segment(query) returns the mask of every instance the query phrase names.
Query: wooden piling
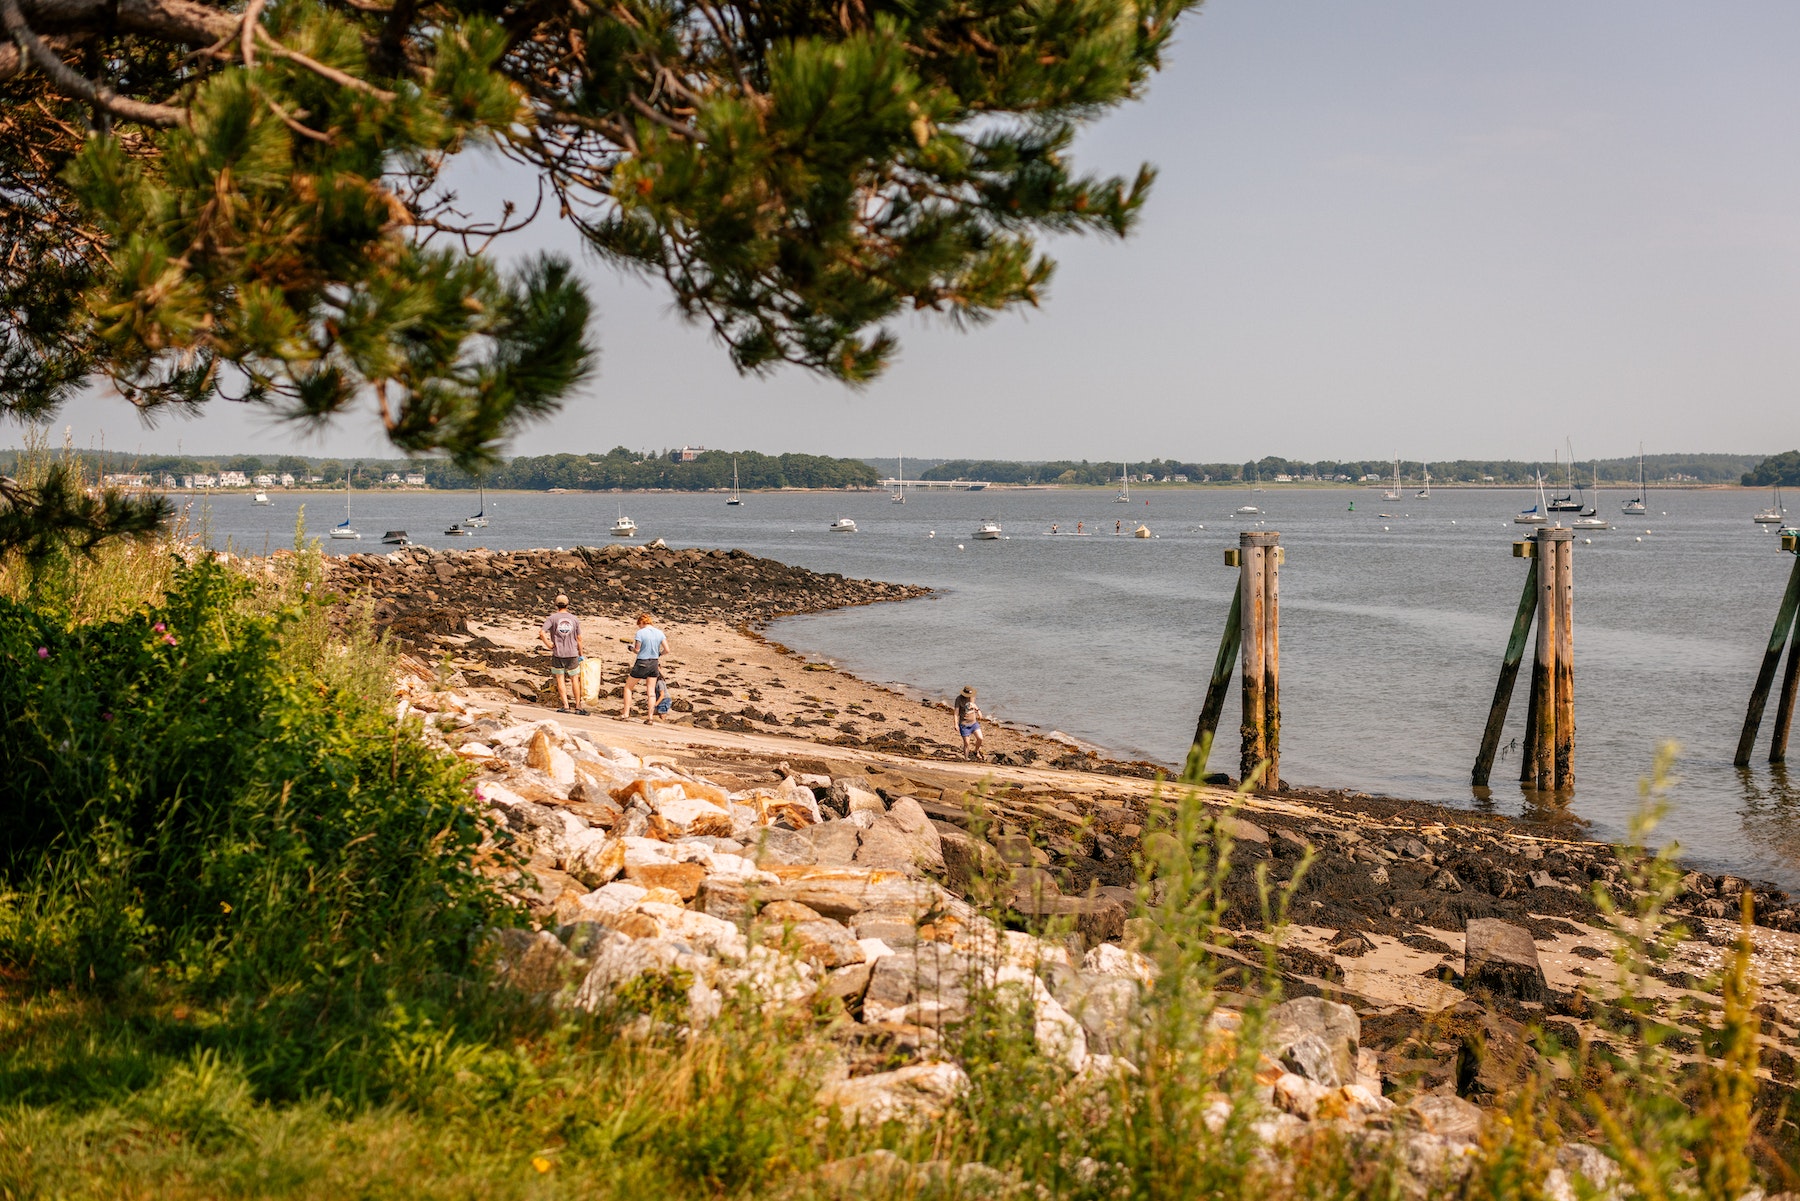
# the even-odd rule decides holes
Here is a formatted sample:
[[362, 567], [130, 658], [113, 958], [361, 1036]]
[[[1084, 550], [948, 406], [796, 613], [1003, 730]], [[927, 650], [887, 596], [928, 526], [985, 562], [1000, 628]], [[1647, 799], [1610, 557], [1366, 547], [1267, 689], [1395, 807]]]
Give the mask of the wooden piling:
[[1790, 637], [1786, 664], [1772, 737], [1769, 758], [1771, 764], [1784, 763], [1796, 697], [1796, 690], [1800, 683], [1800, 638]]
[[1800, 558], [1797, 558], [1792, 570], [1751, 696], [1734, 761], [1734, 766], [1747, 767], [1766, 704], [1767, 696], [1784, 646], [1788, 640], [1794, 623], [1797, 602], [1800, 598]]
[[1554, 528], [1545, 532], [1549, 537], [1555, 553], [1556, 637], [1554, 787], [1558, 789], [1572, 788], [1574, 784], [1575, 713], [1573, 679], [1573, 531]]
[[1511, 697], [1536, 609], [1538, 563], [1534, 556], [1530, 562], [1524, 587], [1506, 649], [1490, 710], [1471, 778], [1472, 786], [1484, 787], [1488, 785], [1494, 760], [1503, 731]]
[[1197, 783], [1202, 780], [1239, 651], [1241, 636], [1242, 587], [1234, 589], [1225, 629], [1216, 658], [1202, 710], [1197, 724], [1183, 777], [1185, 781]]
[[[1283, 557], [1282, 548], [1272, 542], [1264, 550], [1264, 722], [1264, 751], [1268, 765], [1263, 776], [1263, 788], [1273, 791], [1280, 788], [1279, 611], [1279, 573]], [[1273, 540], [1280, 535], [1268, 535]]]
[[1242, 645], [1240, 778], [1247, 780], [1254, 778], [1266, 757], [1264, 670], [1266, 651], [1264, 641], [1266, 599], [1264, 575], [1265, 547], [1258, 534], [1247, 532], [1239, 534]]
[[1553, 788], [1555, 769], [1556, 729], [1556, 671], [1557, 625], [1554, 552], [1545, 529], [1536, 533], [1536, 551], [1539, 564], [1538, 579], [1537, 632], [1532, 721], [1533, 729], [1533, 753], [1528, 781], [1536, 789]]

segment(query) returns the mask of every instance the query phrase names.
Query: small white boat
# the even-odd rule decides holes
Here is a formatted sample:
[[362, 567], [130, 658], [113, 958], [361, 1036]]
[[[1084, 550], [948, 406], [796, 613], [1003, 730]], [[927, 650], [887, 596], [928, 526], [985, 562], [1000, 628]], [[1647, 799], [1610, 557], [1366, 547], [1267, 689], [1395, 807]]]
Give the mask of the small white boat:
[[638, 530], [635, 522], [623, 514], [621, 507], [615, 522], [611, 527], [610, 532], [614, 537], [627, 538], [635, 536]]
[[252, 503], [257, 506], [270, 506], [272, 502], [266, 492], [259, 489], [254, 495]]
[[[478, 513], [465, 520], [462, 524], [469, 528], [486, 528], [489, 524], [489, 520], [485, 515], [485, 493], [484, 486], [478, 484]], [[466, 534], [466, 530], [460, 531]]]
[[1430, 499], [1430, 479], [1428, 465], [1423, 470], [1423, 488], [1414, 495], [1419, 499]]
[[1775, 486], [1774, 491], [1774, 504], [1769, 508], [1757, 513], [1753, 517], [1754, 523], [1780, 525], [1785, 524], [1785, 508], [1781, 499], [1780, 486]]
[[857, 526], [853, 519], [846, 517], [840, 517], [832, 522], [828, 528], [830, 532], [857, 532]]
[[1544, 524], [1547, 520], [1546, 511], [1549, 507], [1544, 495], [1543, 480], [1541, 473], [1537, 478], [1538, 503], [1530, 508], [1519, 512], [1514, 519], [1514, 524], [1537, 525]]
[[1383, 500], [1397, 500], [1401, 498], [1400, 460], [1396, 458], [1394, 465], [1394, 482], [1392, 487], [1383, 493]]
[[1610, 529], [1610, 523], [1598, 515], [1598, 508], [1600, 501], [1600, 492], [1596, 463], [1594, 475], [1593, 495], [1590, 507], [1582, 512], [1579, 517], [1571, 522], [1571, 527], [1578, 530], [1603, 530]]
[[350, 498], [351, 478], [347, 473], [346, 478], [346, 519], [330, 530], [330, 538], [337, 540], [360, 540], [362, 535], [351, 526]]
[[726, 504], [730, 506], [740, 506], [742, 502], [739, 492], [739, 482], [737, 462], [734, 456], [733, 461], [733, 486], [731, 495]]
[[906, 503], [904, 488], [904, 460], [902, 455], [898, 459], [897, 484], [896, 490], [890, 497], [891, 503], [898, 504]]
[[469, 536], [470, 531], [459, 524], [454, 524], [444, 531], [445, 536], [458, 537], [464, 537]]
[[989, 519], [981, 524], [971, 537], [980, 540], [996, 540], [1002, 536], [1002, 526], [996, 519]]
[[1125, 465], [1121, 462], [1121, 490], [1115, 498], [1115, 503], [1130, 503], [1129, 486], [1129, 480]]
[[1639, 516], [1647, 513], [1647, 495], [1644, 483], [1643, 458], [1642, 444], [1640, 443], [1640, 456], [1639, 486], [1637, 496], [1622, 503], [1621, 508], [1622, 513], [1629, 516]]

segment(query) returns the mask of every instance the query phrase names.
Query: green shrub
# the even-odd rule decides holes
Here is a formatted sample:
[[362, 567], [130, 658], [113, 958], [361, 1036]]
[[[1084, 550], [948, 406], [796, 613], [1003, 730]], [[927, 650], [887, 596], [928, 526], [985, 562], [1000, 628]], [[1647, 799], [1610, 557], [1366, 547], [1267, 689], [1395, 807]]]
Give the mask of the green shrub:
[[211, 561], [178, 566], [163, 600], [120, 619], [77, 625], [63, 612], [0, 599], [0, 956], [38, 984], [74, 987], [113, 996], [162, 987], [219, 1008], [217, 1037], [240, 1037], [256, 1049], [251, 1076], [278, 1093], [319, 1083], [345, 1055], [380, 1051], [378, 1015], [398, 997], [453, 991], [469, 964], [472, 936], [508, 913], [474, 861], [488, 827], [468, 802], [460, 766], [401, 728], [381, 697], [346, 683], [356, 672], [336, 669], [321, 639], [319, 602], [301, 590], [263, 589]]

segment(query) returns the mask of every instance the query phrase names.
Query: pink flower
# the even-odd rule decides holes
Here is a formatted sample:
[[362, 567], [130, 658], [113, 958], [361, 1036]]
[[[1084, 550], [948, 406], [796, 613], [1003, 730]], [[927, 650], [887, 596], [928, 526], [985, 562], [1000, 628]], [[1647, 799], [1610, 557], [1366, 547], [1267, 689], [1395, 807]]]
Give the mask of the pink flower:
[[37, 650], [37, 654], [41, 661], [48, 658], [50, 654], [49, 650], [47, 646], [40, 646]]
[[153, 627], [154, 632], [161, 633], [165, 632], [167, 626], [162, 622], [157, 622]]
[[167, 645], [174, 646], [178, 644], [174, 635], [170, 634], [165, 634], [163, 640]]

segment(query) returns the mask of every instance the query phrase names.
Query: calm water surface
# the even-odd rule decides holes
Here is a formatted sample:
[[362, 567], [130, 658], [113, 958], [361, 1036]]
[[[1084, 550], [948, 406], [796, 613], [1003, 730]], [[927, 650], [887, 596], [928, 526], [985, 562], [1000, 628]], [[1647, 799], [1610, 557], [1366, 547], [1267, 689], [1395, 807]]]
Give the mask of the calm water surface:
[[[651, 537], [675, 546], [736, 547], [810, 568], [933, 586], [935, 599], [785, 619], [771, 633], [795, 649], [829, 658], [863, 677], [943, 696], [974, 683], [989, 713], [1065, 732], [1118, 753], [1176, 764], [1185, 754], [1237, 577], [1221, 560], [1246, 520], [1231, 513], [1249, 494], [1212, 490], [1155, 491], [1124, 506], [1108, 490], [916, 492], [900, 507], [885, 495], [751, 494], [735, 509], [716, 494], [489, 494], [490, 528], [475, 538], [443, 538], [442, 529], [472, 511], [471, 496], [457, 493], [358, 493], [353, 503], [362, 543], [325, 543], [328, 552], [379, 551], [382, 530], [405, 527], [423, 545], [510, 548], [604, 543], [620, 506]], [[1371, 491], [1270, 489], [1254, 498], [1287, 550], [1282, 582], [1283, 770], [1290, 781], [1520, 812], [1537, 802], [1517, 787], [1517, 750], [1496, 763], [1492, 796], [1473, 796], [1467, 779], [1527, 566], [1509, 553], [1524, 492], [1452, 490], [1390, 503]], [[1792, 561], [1750, 516], [1767, 498], [1747, 492], [1652, 492], [1649, 517], [1622, 518], [1617, 491], [1600, 501], [1615, 528], [1576, 539], [1577, 786], [1565, 811], [1599, 838], [1623, 833], [1659, 742], [1681, 743], [1680, 779], [1664, 829], [1698, 862], [1800, 885], [1800, 782], [1766, 765], [1767, 724], [1754, 768], [1740, 773], [1730, 763], [1750, 686]], [[297, 507], [306, 501], [315, 534], [344, 516], [341, 496], [275, 493], [273, 507], [254, 507], [241, 495], [210, 502], [212, 539], [251, 553], [291, 543]], [[1519, 737], [1528, 677], [1521, 676], [1505, 741]], [[1004, 523], [1005, 540], [976, 542], [970, 535], [989, 516]], [[1153, 540], [1110, 537], [1114, 522], [1149, 524]], [[1081, 520], [1102, 537], [1044, 537], [1053, 521], [1070, 530]], [[1214, 768], [1235, 768], [1235, 737], [1214, 756]], [[835, 517], [853, 517], [858, 534], [826, 532]], [[1237, 727], [1235, 687], [1220, 729]]]

